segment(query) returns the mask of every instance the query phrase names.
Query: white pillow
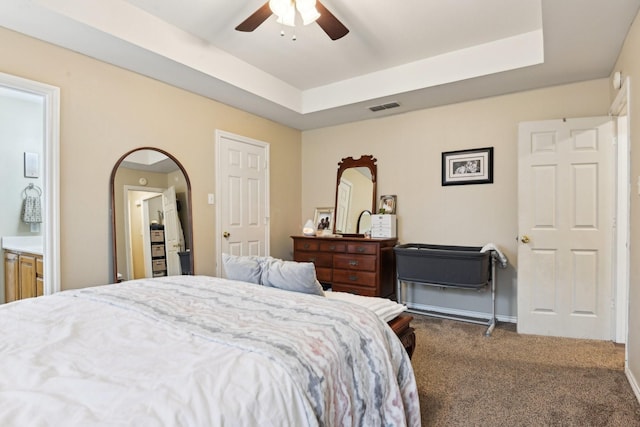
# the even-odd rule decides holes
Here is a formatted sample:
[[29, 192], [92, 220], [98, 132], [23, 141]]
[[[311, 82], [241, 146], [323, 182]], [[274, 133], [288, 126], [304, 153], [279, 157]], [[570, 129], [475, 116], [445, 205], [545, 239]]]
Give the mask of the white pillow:
[[377, 297], [362, 296], [349, 293], [332, 291], [325, 293], [326, 298], [350, 302], [367, 308], [376, 313], [384, 322], [388, 322], [407, 310], [407, 307], [389, 299]]
[[262, 265], [266, 261], [267, 257], [249, 256], [237, 256], [224, 253], [222, 255], [222, 259], [225, 276], [227, 279], [242, 281], [257, 284], [261, 284]]
[[310, 262], [302, 262], [286, 261], [274, 258], [269, 258], [262, 264], [262, 274], [261, 281], [264, 286], [272, 287], [292, 291], [323, 296], [324, 294], [323, 288], [316, 278], [316, 273], [314, 264]]

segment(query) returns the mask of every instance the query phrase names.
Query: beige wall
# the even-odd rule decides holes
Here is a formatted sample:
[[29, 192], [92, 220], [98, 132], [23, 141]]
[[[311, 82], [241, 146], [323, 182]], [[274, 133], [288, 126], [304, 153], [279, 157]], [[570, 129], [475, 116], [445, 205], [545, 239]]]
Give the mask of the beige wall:
[[[397, 194], [398, 236], [401, 243], [422, 243], [479, 246], [492, 242], [501, 247], [513, 265], [517, 265], [517, 152], [518, 122], [525, 121], [606, 115], [609, 107], [608, 79], [585, 82], [485, 99], [316, 130], [303, 132], [302, 155], [302, 218], [308, 217], [316, 206], [332, 206], [335, 194], [335, 176], [338, 163], [342, 157], [370, 154], [378, 159], [378, 194]], [[441, 182], [441, 152], [447, 151], [494, 146], [494, 184], [442, 187]], [[516, 316], [515, 269], [511, 267], [505, 271], [498, 271], [498, 314]]]
[[290, 234], [300, 231], [300, 175], [301, 137], [300, 132], [208, 99], [64, 49], [0, 28], [0, 71], [6, 73], [56, 86], [61, 89], [60, 179], [61, 230], [61, 280], [63, 289], [106, 283], [110, 280], [109, 179], [112, 167], [123, 153], [141, 146], [155, 146], [171, 153], [183, 164], [192, 183], [195, 273], [213, 275], [215, 271], [215, 206], [207, 205], [207, 193], [215, 193], [215, 130], [219, 129], [270, 143], [271, 223], [271, 255], [285, 258], [290, 252]]
[[631, 134], [631, 199], [630, 226], [630, 272], [628, 338], [627, 342], [628, 360], [628, 367], [636, 385], [636, 393], [640, 392], [637, 388], [640, 384], [640, 312], [638, 308], [640, 301], [640, 198], [638, 194], [638, 177], [640, 177], [640, 58], [640, 19], [638, 14], [628, 34], [614, 70], [622, 72], [623, 78], [628, 76], [631, 80], [631, 89], [629, 111]]

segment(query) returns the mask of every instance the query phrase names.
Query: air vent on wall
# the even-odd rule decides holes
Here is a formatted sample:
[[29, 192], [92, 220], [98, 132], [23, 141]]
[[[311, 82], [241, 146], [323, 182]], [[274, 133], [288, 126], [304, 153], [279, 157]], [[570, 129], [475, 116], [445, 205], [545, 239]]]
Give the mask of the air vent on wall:
[[400, 104], [396, 102], [390, 102], [392, 103], [388, 103], [369, 107], [370, 110], [374, 112], [380, 111], [388, 109], [395, 108], [400, 106]]

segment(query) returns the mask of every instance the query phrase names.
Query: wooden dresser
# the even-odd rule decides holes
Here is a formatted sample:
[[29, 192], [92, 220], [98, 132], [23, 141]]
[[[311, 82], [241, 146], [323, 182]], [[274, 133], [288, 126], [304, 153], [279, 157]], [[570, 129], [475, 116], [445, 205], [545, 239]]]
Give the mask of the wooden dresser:
[[393, 248], [397, 242], [397, 238], [374, 239], [347, 237], [319, 237], [291, 236], [294, 242], [294, 260], [300, 262], [311, 262], [315, 263], [317, 279], [324, 285], [330, 286], [335, 291], [352, 293], [367, 296], [375, 296], [395, 299], [395, 256]]

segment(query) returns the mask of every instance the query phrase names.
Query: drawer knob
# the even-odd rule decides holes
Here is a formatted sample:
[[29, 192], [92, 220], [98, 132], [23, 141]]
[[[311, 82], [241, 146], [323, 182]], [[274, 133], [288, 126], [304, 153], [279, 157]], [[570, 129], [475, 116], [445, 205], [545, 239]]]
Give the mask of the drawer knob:
[[358, 276], [356, 275], [351, 275], [350, 277], [349, 275], [349, 280], [352, 281], [356, 281], [358, 280]]
[[315, 257], [311, 257], [307, 260], [310, 262], [311, 262], [315, 263], [316, 259]]
[[363, 247], [357, 247], [356, 250], [361, 253], [365, 251], [365, 248]]
[[332, 245], [328, 248], [332, 251], [336, 249], [336, 246], [334, 245]]
[[310, 245], [308, 244], [304, 244], [304, 249], [309, 249], [310, 247]]
[[358, 265], [358, 261], [356, 260], [350, 260], [349, 263], [350, 266], [356, 266]]

